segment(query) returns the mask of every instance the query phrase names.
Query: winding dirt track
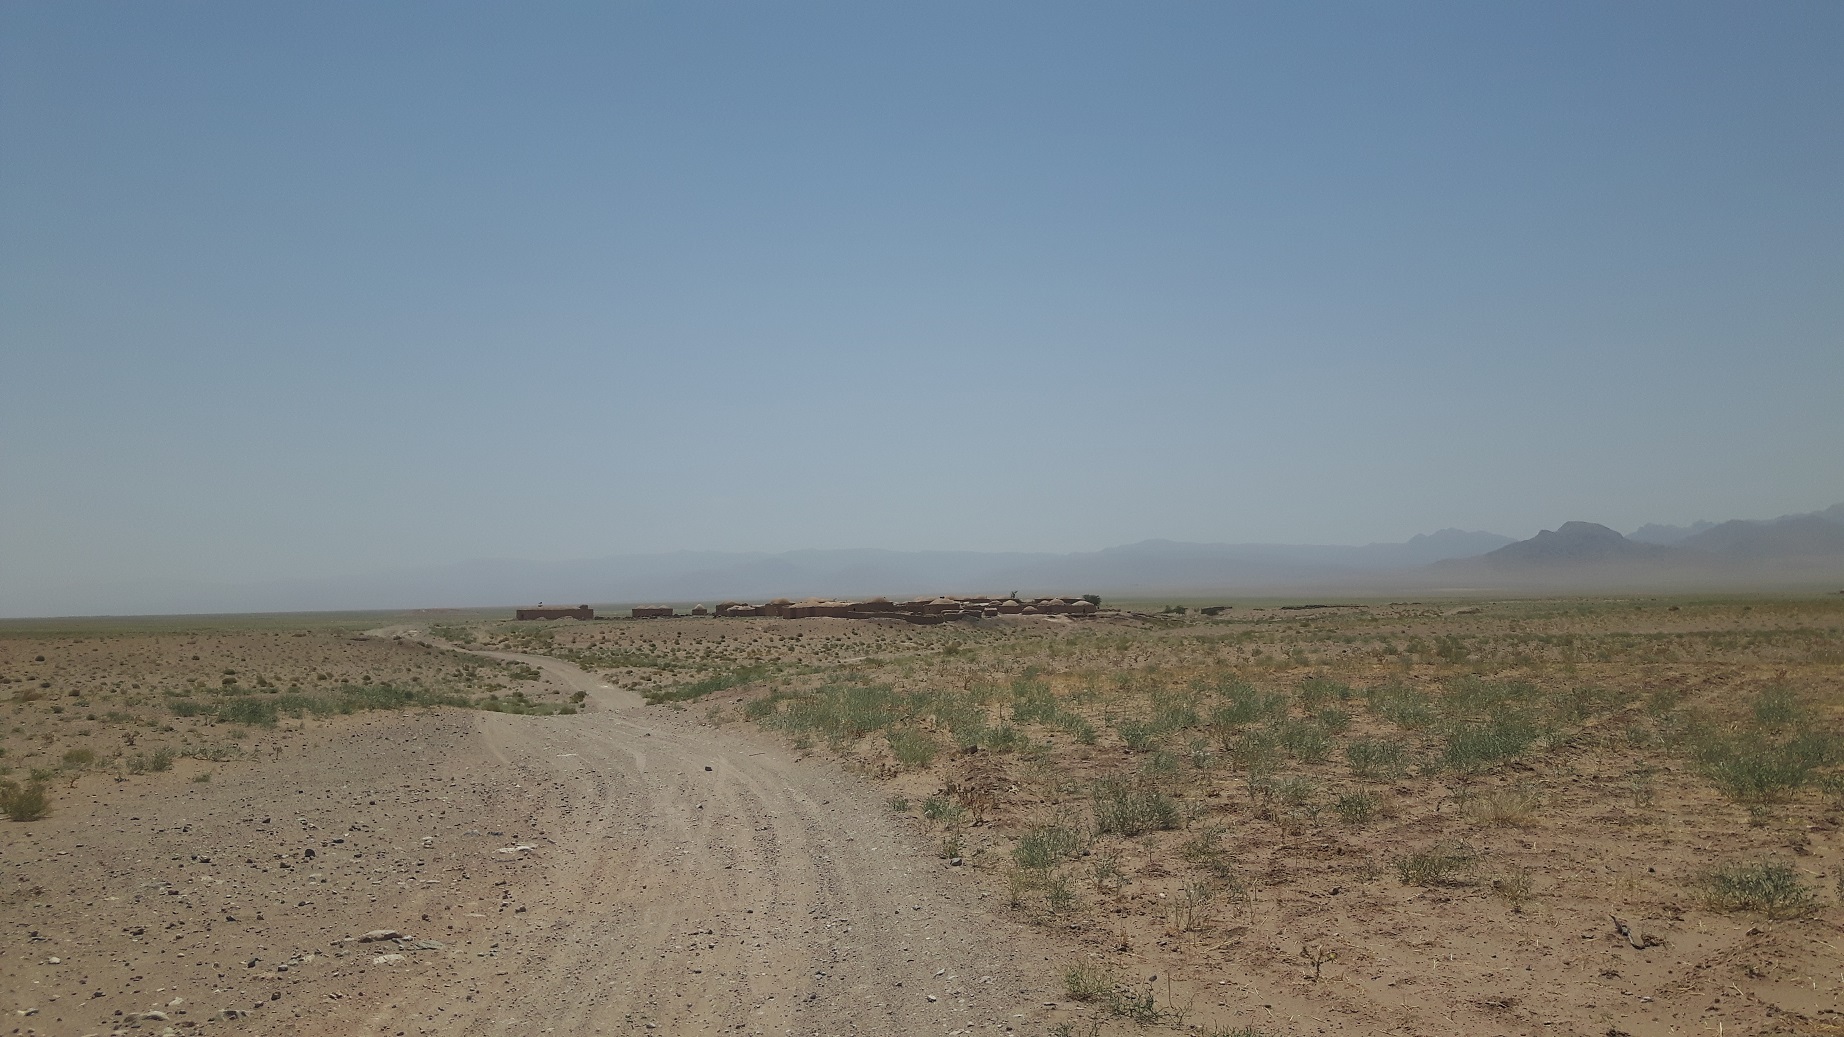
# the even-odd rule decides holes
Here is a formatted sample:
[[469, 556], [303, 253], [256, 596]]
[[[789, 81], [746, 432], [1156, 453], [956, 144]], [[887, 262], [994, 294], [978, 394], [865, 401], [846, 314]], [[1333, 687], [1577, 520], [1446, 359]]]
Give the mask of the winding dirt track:
[[[551, 841], [530, 851], [551, 922], [523, 939], [516, 979], [498, 997], [465, 1005], [447, 1021], [457, 1032], [869, 1034], [1035, 1031], [1048, 1016], [1049, 964], [1031, 932], [986, 910], [977, 892], [920, 845], [859, 780], [818, 761], [798, 762], [767, 738], [699, 726], [674, 711], [651, 709], [567, 662], [538, 656], [476, 652], [529, 663], [570, 688], [587, 692], [592, 709], [566, 721], [480, 713], [480, 735], [526, 786], [545, 790], [535, 827]], [[477, 970], [494, 971], [494, 959], [478, 959]]]

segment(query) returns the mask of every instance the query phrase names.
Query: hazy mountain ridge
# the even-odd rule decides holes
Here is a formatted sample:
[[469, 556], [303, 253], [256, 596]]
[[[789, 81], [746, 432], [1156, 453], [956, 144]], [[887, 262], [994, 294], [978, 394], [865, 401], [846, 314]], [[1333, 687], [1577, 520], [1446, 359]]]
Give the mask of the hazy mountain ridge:
[[454, 607], [539, 601], [558, 602], [763, 600], [771, 597], [909, 595], [961, 592], [1120, 592], [1327, 584], [1420, 566], [1430, 560], [1465, 556], [1511, 542], [1509, 536], [1447, 529], [1397, 544], [1342, 545], [1202, 544], [1152, 540], [1091, 552], [1066, 553], [855, 550], [805, 550], [780, 553], [685, 552], [552, 562], [484, 560], [350, 576], [220, 586], [194, 581], [143, 581], [69, 589], [34, 602], [0, 599], [0, 612], [13, 615], [131, 614]]
[[1527, 540], [1513, 543], [1487, 553], [1478, 560], [1484, 564], [1500, 568], [1540, 565], [1576, 565], [1663, 559], [1670, 556], [1673, 548], [1634, 541], [1604, 525], [1582, 521], [1569, 521], [1553, 531], [1544, 530]]
[[819, 596], [918, 595], [954, 592], [1089, 593], [1125, 595], [1245, 593], [1370, 594], [1645, 589], [1737, 589], [1844, 582], [1844, 504], [1802, 515], [1644, 530], [1693, 530], [1665, 545], [1622, 534], [1597, 522], [1571, 521], [1521, 542], [1495, 533], [1445, 529], [1397, 543], [1341, 545], [1191, 543], [1156, 539], [1089, 552], [1068, 553], [847, 550], [804, 550], [779, 553], [683, 552], [565, 561], [483, 560], [347, 576], [228, 584], [167, 580], [142, 580], [29, 594], [0, 586], [0, 615], [160, 614], [461, 607], [544, 601], [554, 603], [675, 602]]
[[1844, 580], [1844, 504], [1819, 511], [1767, 520], [1733, 520], [1717, 524], [1701, 522], [1683, 537], [1671, 535], [1685, 527], [1645, 526], [1656, 539], [1648, 543], [1596, 523], [1574, 521], [1476, 557], [1433, 563], [1428, 569], [1449, 578], [1504, 582], [1541, 589], [1631, 587], [1673, 588], [1813, 584]]
[[1678, 543], [1688, 537], [1713, 527], [1715, 523], [1707, 521], [1697, 521], [1688, 526], [1680, 526], [1649, 523], [1627, 535], [1628, 539], [1648, 543], [1663, 545], [1670, 545]]

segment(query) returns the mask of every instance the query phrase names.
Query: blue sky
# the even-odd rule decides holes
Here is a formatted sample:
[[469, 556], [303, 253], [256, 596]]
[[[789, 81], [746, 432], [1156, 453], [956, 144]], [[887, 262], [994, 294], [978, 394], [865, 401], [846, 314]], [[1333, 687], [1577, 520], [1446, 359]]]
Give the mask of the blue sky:
[[13, 3], [0, 11], [0, 574], [23, 587], [130, 577], [252, 580], [492, 557], [555, 559], [659, 550], [842, 547], [1080, 550], [1146, 539], [1363, 543], [1455, 525], [1523, 536], [1572, 518], [1635, 525], [1815, 510], [1844, 495], [1844, 5], [1810, 4], [187, 4]]

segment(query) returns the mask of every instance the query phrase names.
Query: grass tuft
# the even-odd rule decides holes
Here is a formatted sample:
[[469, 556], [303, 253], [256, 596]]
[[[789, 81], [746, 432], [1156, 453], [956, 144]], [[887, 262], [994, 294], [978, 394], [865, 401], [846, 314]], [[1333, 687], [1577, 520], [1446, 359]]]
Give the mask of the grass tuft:
[[1464, 877], [1478, 857], [1472, 850], [1462, 844], [1449, 842], [1439, 844], [1395, 858], [1394, 863], [1402, 884], [1429, 887], [1459, 885], [1464, 884]]
[[1714, 909], [1724, 911], [1750, 911], [1763, 914], [1770, 918], [1789, 918], [1807, 913], [1817, 905], [1816, 893], [1800, 881], [1796, 869], [1784, 863], [1773, 860], [1732, 865], [1707, 871], [1696, 877], [1695, 883], [1707, 904]]
[[1176, 802], [1156, 789], [1133, 783], [1121, 777], [1098, 780], [1093, 786], [1092, 795], [1096, 832], [1133, 837], [1152, 831], [1177, 829], [1181, 819]]

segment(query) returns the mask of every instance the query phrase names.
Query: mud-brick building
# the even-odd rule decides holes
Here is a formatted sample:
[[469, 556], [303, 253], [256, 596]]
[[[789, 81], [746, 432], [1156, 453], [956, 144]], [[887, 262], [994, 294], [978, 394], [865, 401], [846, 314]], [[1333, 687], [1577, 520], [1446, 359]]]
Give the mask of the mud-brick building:
[[579, 605], [575, 607], [547, 607], [541, 605], [537, 607], [516, 609], [515, 616], [516, 620], [545, 620], [566, 619], [591, 620], [595, 618], [593, 609], [586, 605]]

